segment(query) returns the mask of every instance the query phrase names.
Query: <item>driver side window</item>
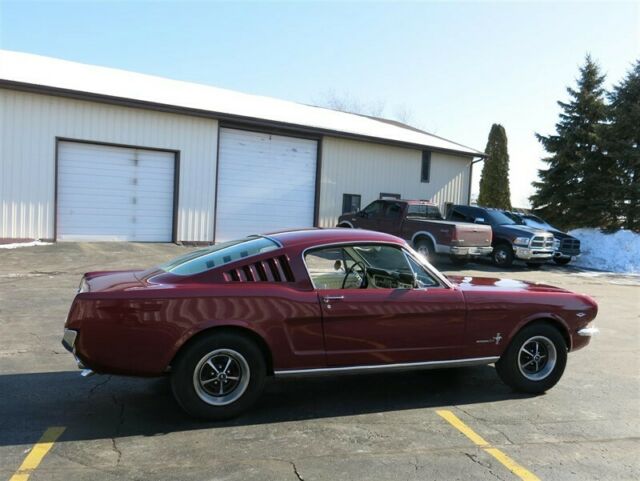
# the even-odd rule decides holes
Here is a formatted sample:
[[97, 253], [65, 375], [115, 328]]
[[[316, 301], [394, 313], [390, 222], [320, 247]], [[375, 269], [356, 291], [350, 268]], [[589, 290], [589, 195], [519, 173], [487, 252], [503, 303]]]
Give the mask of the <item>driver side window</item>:
[[353, 245], [323, 248], [308, 252], [305, 256], [305, 262], [310, 276], [316, 289], [410, 289], [416, 287], [422, 288], [430, 286], [438, 285], [437, 281], [416, 261], [399, 247], [379, 244], [375, 245]]

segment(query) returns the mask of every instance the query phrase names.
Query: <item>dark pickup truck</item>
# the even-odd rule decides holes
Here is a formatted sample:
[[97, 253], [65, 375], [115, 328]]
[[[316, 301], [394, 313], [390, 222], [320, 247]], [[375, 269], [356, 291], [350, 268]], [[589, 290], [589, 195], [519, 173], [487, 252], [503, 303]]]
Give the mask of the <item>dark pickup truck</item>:
[[510, 217], [520, 224], [550, 232], [555, 237], [555, 243], [554, 247], [555, 251], [553, 257], [554, 262], [560, 265], [566, 265], [574, 258], [581, 254], [581, 247], [580, 240], [564, 232], [549, 224], [539, 217], [533, 214], [526, 214], [514, 212], [504, 212]]
[[549, 232], [519, 224], [500, 210], [489, 208], [461, 205], [451, 205], [447, 212], [447, 220], [470, 222], [490, 226], [493, 232], [492, 242], [493, 248], [491, 255], [495, 265], [501, 267], [510, 267], [516, 259], [524, 260], [530, 268], [536, 268], [546, 261], [551, 259], [554, 254], [554, 236]]
[[454, 262], [461, 264], [474, 257], [491, 254], [492, 250], [491, 243], [492, 235], [490, 226], [443, 220], [438, 205], [425, 201], [424, 200], [376, 200], [359, 212], [348, 213], [339, 217], [338, 227], [360, 228], [388, 233], [406, 239], [420, 253], [429, 259], [435, 254], [448, 254]]

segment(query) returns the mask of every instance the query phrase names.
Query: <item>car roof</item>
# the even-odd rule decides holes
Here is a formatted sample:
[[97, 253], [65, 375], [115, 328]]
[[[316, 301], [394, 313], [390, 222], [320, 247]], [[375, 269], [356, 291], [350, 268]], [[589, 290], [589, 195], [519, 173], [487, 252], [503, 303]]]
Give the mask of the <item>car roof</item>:
[[373, 242], [378, 243], [382, 242], [400, 245], [405, 245], [405, 241], [397, 237], [383, 233], [361, 229], [339, 228], [311, 228], [307, 229], [300, 229], [270, 233], [264, 235], [273, 239], [280, 243], [285, 248], [296, 246], [297, 247], [306, 248], [328, 244], [354, 242]]

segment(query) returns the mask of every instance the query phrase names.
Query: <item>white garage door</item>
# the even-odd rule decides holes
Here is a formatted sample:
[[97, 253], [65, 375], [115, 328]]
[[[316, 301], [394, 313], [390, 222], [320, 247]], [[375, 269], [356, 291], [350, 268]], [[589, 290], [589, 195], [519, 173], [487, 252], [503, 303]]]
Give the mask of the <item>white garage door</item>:
[[166, 242], [172, 241], [175, 153], [70, 142], [59, 142], [58, 147], [57, 225], [57, 239], [64, 241], [143, 241]]
[[241, 238], [248, 235], [293, 228], [313, 226], [314, 216], [317, 149], [318, 141], [224, 128], [220, 132], [218, 186], [216, 213], [216, 242]]

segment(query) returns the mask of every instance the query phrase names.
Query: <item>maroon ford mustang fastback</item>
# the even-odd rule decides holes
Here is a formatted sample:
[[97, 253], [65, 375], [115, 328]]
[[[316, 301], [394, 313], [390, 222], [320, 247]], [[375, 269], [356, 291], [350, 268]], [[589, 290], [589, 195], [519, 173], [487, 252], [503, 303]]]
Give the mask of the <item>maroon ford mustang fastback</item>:
[[170, 375], [175, 398], [186, 411], [201, 418], [220, 419], [235, 416], [257, 399], [267, 376], [351, 373], [464, 366], [495, 363], [499, 376], [514, 389], [532, 393], [544, 392], [558, 382], [566, 365], [567, 352], [584, 347], [598, 330], [591, 326], [598, 307], [591, 298], [547, 285], [500, 279], [443, 276], [398, 237], [364, 230], [310, 229], [255, 236], [196, 250], [150, 270], [85, 273], [66, 322], [63, 343], [76, 357], [80, 367], [101, 373], [143, 376]]

